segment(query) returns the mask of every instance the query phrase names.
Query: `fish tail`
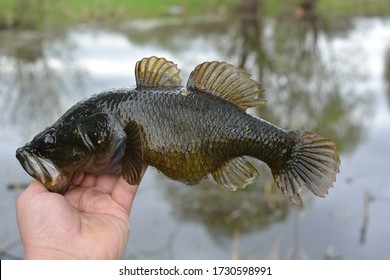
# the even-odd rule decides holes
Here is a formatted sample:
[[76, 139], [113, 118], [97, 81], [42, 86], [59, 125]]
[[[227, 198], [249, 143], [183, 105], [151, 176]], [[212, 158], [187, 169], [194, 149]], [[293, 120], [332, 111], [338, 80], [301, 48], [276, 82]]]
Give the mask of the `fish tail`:
[[285, 196], [295, 204], [302, 205], [300, 194], [303, 185], [318, 197], [323, 197], [328, 193], [328, 189], [333, 186], [336, 176], [339, 171], [340, 160], [338, 151], [335, 144], [332, 140], [324, 138], [312, 132], [295, 131], [288, 131], [288, 136], [292, 138], [294, 144], [288, 153], [289, 158], [284, 163], [282, 167], [272, 171], [276, 184]]

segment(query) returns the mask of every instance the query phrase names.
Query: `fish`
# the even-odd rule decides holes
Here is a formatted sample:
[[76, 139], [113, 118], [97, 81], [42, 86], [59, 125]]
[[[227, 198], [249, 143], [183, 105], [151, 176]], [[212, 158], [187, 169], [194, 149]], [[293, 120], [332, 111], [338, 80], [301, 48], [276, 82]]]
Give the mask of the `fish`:
[[119, 88], [107, 90], [80, 101], [63, 114], [54, 124], [40, 132], [28, 143], [16, 150], [16, 157], [27, 173], [40, 182], [50, 191], [63, 194], [77, 175], [84, 172], [121, 175], [131, 185], [140, 184], [143, 165], [152, 166], [171, 179], [195, 186], [210, 175], [217, 184], [228, 190], [241, 189], [257, 180], [260, 172], [252, 165], [250, 157], [266, 163], [270, 169], [276, 184], [286, 198], [295, 204], [302, 205], [301, 192], [304, 187], [317, 196], [324, 197], [335, 182], [340, 163], [339, 152], [334, 141], [309, 131], [293, 130], [284, 130], [259, 117], [248, 114], [246, 109], [265, 105], [266, 100], [262, 99], [263, 90], [260, 83], [256, 82], [247, 71], [223, 61], [211, 61], [200, 64], [191, 72], [185, 87], [181, 84], [180, 71], [175, 63], [162, 57], [151, 56], [138, 61], [135, 66], [136, 87], [132, 88]]

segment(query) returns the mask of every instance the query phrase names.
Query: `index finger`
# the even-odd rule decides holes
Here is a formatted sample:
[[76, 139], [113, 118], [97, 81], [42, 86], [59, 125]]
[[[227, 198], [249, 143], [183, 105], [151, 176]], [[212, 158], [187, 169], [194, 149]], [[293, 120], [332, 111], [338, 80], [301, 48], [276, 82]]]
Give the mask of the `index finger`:
[[[118, 181], [112, 192], [111, 196], [113, 200], [117, 202], [121, 207], [125, 208], [128, 213], [130, 214], [130, 213], [134, 199], [136, 195], [139, 185], [131, 185], [129, 184], [121, 177]], [[144, 166], [141, 172], [141, 181], [147, 169], [147, 166]]]

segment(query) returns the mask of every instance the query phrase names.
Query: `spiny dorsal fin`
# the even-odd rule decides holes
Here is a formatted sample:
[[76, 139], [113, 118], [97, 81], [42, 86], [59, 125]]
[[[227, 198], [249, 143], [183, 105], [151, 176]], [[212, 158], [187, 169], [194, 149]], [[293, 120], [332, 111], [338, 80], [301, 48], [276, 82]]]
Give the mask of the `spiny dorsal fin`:
[[126, 145], [125, 154], [123, 158], [122, 165], [122, 176], [129, 184], [134, 185], [139, 184], [141, 179], [142, 166], [143, 162], [143, 157], [141, 141], [141, 133], [138, 125], [135, 121], [131, 121], [125, 126], [124, 130], [127, 136], [126, 141]]
[[206, 62], [199, 65], [194, 69], [189, 78], [187, 85], [188, 88], [207, 93], [213, 94], [231, 102], [244, 109], [265, 104], [265, 100], [259, 98], [259, 95], [264, 91], [260, 89], [260, 84], [250, 78], [251, 75], [247, 72], [243, 70], [225, 62], [220, 62], [215, 61], [211, 62]]
[[212, 174], [215, 181], [220, 185], [227, 189], [231, 190], [235, 190], [238, 188], [243, 188], [247, 185], [254, 182], [259, 176], [259, 174], [255, 167], [250, 163], [243, 157], [238, 157], [240, 158], [235, 158], [225, 162], [215, 171]]
[[135, 72], [137, 88], [152, 87], [182, 87], [182, 82], [179, 76], [180, 70], [176, 67], [178, 66], [171, 61], [168, 61], [164, 58], [160, 58], [153, 56], [148, 58], [144, 58], [136, 63]]

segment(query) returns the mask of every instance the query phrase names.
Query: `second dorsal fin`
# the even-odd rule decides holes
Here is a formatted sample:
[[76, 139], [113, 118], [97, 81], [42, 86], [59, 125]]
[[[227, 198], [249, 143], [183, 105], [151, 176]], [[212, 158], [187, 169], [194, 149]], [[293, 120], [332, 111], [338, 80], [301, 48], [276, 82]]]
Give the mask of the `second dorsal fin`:
[[137, 88], [152, 87], [182, 87], [182, 82], [179, 76], [180, 70], [176, 67], [178, 66], [171, 61], [168, 61], [164, 58], [160, 58], [153, 56], [152, 57], [144, 58], [136, 63], [135, 69], [135, 73]]
[[264, 91], [260, 88], [260, 84], [250, 78], [250, 74], [244, 70], [234, 66], [225, 62], [220, 62], [215, 61], [211, 62], [206, 62], [199, 65], [194, 69], [189, 78], [187, 85], [188, 88], [215, 95], [233, 103], [242, 108], [245, 109], [265, 104], [265, 100], [259, 98], [259, 95]]

